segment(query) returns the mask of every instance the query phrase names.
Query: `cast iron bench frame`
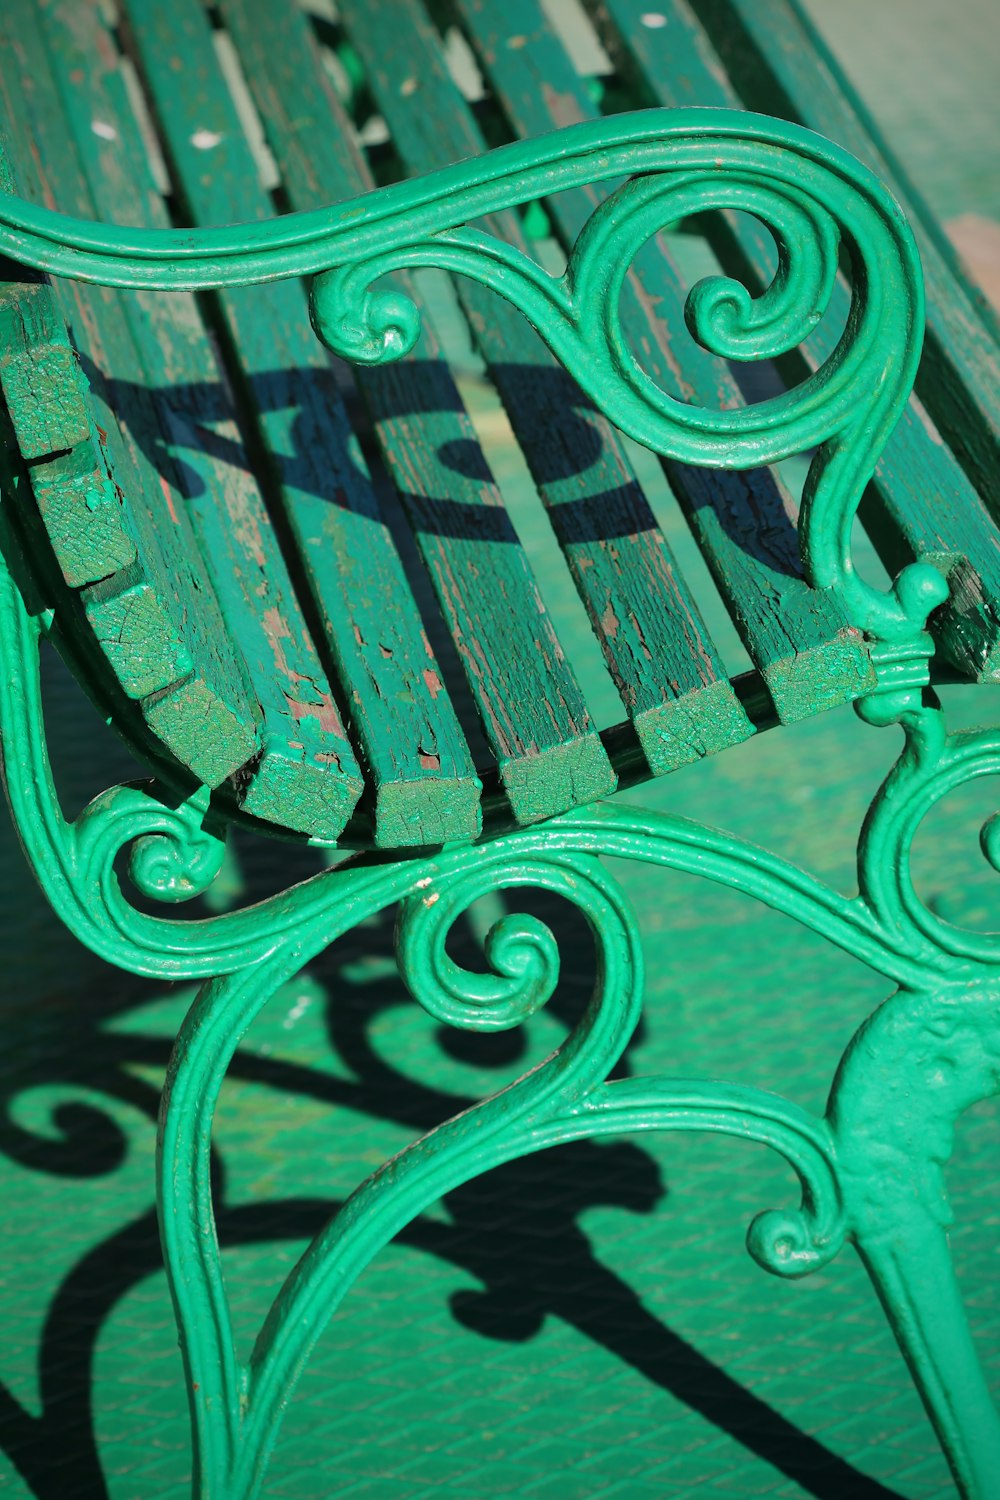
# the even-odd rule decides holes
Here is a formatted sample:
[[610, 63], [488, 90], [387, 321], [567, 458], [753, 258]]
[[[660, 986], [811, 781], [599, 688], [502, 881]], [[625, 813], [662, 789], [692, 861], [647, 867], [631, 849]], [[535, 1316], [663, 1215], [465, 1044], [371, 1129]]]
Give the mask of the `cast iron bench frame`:
[[[296, 1373], [362, 1267], [418, 1212], [486, 1168], [564, 1141], [639, 1130], [706, 1129], [768, 1144], [791, 1164], [803, 1184], [799, 1208], [760, 1213], [747, 1234], [751, 1255], [776, 1276], [798, 1277], [828, 1263], [850, 1239], [867, 1266], [964, 1495], [987, 1497], [1000, 1463], [1000, 1426], [968, 1329], [947, 1243], [943, 1170], [958, 1114], [998, 1090], [1000, 937], [955, 930], [920, 902], [909, 877], [910, 844], [927, 811], [960, 783], [1000, 771], [1000, 735], [991, 730], [949, 734], [929, 683], [933, 651], [984, 653], [942, 608], [959, 573], [917, 554], [885, 594], [858, 577], [851, 563], [851, 523], [917, 376], [923, 321], [921, 261], [905, 217], [877, 177], [843, 150], [790, 123], [717, 109], [654, 109], [576, 124], [333, 207], [232, 230], [122, 229], [75, 221], [6, 193], [0, 201], [0, 248], [11, 260], [0, 361], [13, 432], [0, 517], [0, 715], [7, 794], [28, 858], [57, 913], [94, 952], [134, 974], [204, 982], [177, 1040], [163, 1097], [157, 1173], [161, 1237], [184, 1353], [194, 1434], [196, 1494], [247, 1500], [257, 1492]], [[107, 287], [207, 291], [308, 276], [313, 327], [324, 345], [350, 361], [374, 366], [405, 356], [418, 337], [421, 313], [403, 290], [378, 285], [382, 276], [431, 265], [479, 282], [523, 312], [600, 412], [647, 447], [685, 465], [751, 469], [815, 447], [798, 527], [806, 579], [863, 634], [875, 676], [855, 697], [862, 719], [902, 726], [906, 745], [871, 806], [858, 845], [859, 894], [847, 898], [784, 860], [700, 824], [597, 800], [546, 818], [495, 783], [483, 836], [440, 846], [349, 824], [346, 837], [399, 849], [356, 858], [250, 908], [194, 921], [152, 915], [129, 902], [113, 867], [127, 849], [131, 881], [146, 898], [175, 902], [207, 891], [222, 864], [226, 823], [249, 813], [187, 771], [122, 706], [120, 727], [157, 772], [155, 783], [113, 787], [71, 822], [61, 812], [46, 753], [37, 666], [40, 640], [49, 635], [105, 708], [90, 639], [46, 550], [33, 507], [44, 464], [65, 458], [50, 438], [80, 389], [74, 354], [47, 305], [48, 287], [17, 266]], [[531, 885], [565, 897], [588, 919], [599, 957], [596, 992], [580, 1024], [542, 1067], [416, 1142], [366, 1181], [314, 1241], [280, 1291], [245, 1367], [235, 1357], [212, 1212], [208, 1159], [214, 1108], [227, 1067], [252, 1020], [278, 988], [358, 922], [398, 901], [398, 967], [418, 1002], [443, 1023], [485, 1031], [515, 1025], [547, 1001], [556, 983], [559, 955], [552, 934], [531, 917], [505, 916], [489, 935], [487, 975], [462, 972], [444, 947], [453, 922], [481, 895]], [[757, 897], [863, 961], [896, 989], [847, 1047], [822, 1119], [757, 1088], [657, 1077], [607, 1080], [639, 1020], [643, 959], [635, 918], [600, 854], [682, 869]], [[782, 246], [781, 274], [755, 299], [728, 278], [701, 283], [687, 300], [687, 321], [702, 346], [731, 359], [776, 359], [807, 341], [837, 290], [838, 243], [851, 259], [852, 311], [843, 337], [789, 395], [718, 412], [668, 396], [638, 367], [621, 326], [620, 287], [640, 247], [666, 222], [720, 208], [751, 210]], [[624, 178], [588, 219], [561, 279], [469, 222], [576, 187]], [[48, 400], [26, 391], [25, 363], [40, 346], [52, 360]], [[633, 738], [603, 738], [624, 777], [644, 774]], [[985, 856], [1000, 868], [1000, 824], [991, 819], [981, 836]], [[706, 4], [718, 30], [733, 15]], [[615, 3], [601, 11], [613, 31]]]

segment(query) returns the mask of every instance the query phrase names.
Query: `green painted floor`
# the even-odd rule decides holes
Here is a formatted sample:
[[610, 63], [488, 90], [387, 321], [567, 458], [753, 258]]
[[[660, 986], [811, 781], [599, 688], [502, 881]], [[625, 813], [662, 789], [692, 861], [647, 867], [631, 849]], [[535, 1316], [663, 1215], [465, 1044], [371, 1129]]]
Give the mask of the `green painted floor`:
[[[927, 1497], [951, 1494], [947, 1472], [859, 1266], [849, 1253], [823, 1274], [790, 1285], [767, 1278], [741, 1248], [747, 1222], [758, 1209], [794, 1201], [792, 1175], [760, 1150], [677, 1136], [571, 1147], [500, 1171], [440, 1203], [381, 1258], [331, 1325], [289, 1411], [266, 1493], [298, 1500], [423, 1500], [443, 1496], [622, 1497]], [[155, 1106], [172, 1035], [192, 995], [119, 976], [78, 948], [52, 921], [7, 828], [0, 842], [5, 1047], [0, 1064], [0, 1307], [6, 1336], [0, 1350], [0, 1493], [14, 1500], [151, 1500], [184, 1494], [189, 1465], [180, 1363], [156, 1241], [151, 1188]], [[577, 1012], [591, 984], [588, 939], [566, 912], [535, 905], [562, 938], [564, 981], [553, 1003], [523, 1031], [485, 1040], [446, 1034], [408, 1000], [391, 967], [390, 916], [356, 933], [274, 1000], [240, 1052], [224, 1091], [217, 1130], [219, 1221], [238, 1334], [245, 1350], [280, 1280], [317, 1226], [360, 1178], [416, 1134], [544, 1055]], [[679, 875], [621, 867], [648, 943], [650, 976], [645, 1024], [626, 1060], [631, 1070], [706, 1073], [771, 1087], [817, 1110], [850, 1032], [883, 993], [879, 980], [780, 917]], [[704, 818], [769, 844], [847, 890], [852, 888], [852, 843], [864, 808], [896, 749], [896, 732], [867, 729], [848, 711], [767, 736], [633, 795], [635, 801]], [[1000, 1392], [998, 1256], [1000, 1109], [990, 1104], [965, 1118], [950, 1176], [956, 1211], [954, 1245], [982, 1353]], [[948, 917], [990, 926], [997, 896], [974, 835], [993, 805], [982, 787], [928, 821], [916, 858], [921, 890]], [[128, 769], [55, 663], [49, 680], [50, 730], [69, 807]], [[249, 841], [238, 848], [218, 899], [236, 901], [316, 867]], [[1000, 692], [951, 692], [954, 723], [1000, 719]], [[976, 157], [966, 190], [941, 211], [991, 213]], [[457, 938], [470, 963], [494, 912], [475, 910]], [[834, 42], [844, 52], [867, 10], [840, 5]], [[493, 419], [487, 396], [469, 381], [483, 424]], [[909, 3], [914, 32], [938, 7]], [[572, 622], [573, 602], [557, 595], [549, 604]], [[923, 66], [937, 41], [927, 25]]]

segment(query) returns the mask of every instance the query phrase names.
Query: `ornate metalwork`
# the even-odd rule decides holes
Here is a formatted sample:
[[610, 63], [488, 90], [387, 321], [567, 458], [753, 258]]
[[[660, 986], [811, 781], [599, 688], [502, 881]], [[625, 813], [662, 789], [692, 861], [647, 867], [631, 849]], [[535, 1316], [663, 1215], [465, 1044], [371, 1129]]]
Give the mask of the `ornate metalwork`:
[[[868, 721], [902, 725], [906, 745], [873, 803], [858, 845], [859, 894], [847, 898], [784, 860], [703, 825], [616, 804], [582, 810], [469, 847], [381, 864], [360, 857], [250, 908], [197, 921], [146, 915], [128, 901], [113, 864], [128, 846], [132, 879], [146, 895], [174, 902], [209, 887], [224, 847], [204, 790], [180, 801], [154, 786], [115, 787], [68, 823], [53, 790], [42, 726], [36, 657], [47, 616], [31, 616], [9, 570], [0, 567], [0, 714], [9, 798], [30, 860], [59, 915], [99, 954], [136, 973], [205, 981], [178, 1037], [163, 1098], [158, 1173], [161, 1233], [186, 1362], [197, 1458], [196, 1493], [218, 1500], [249, 1500], [258, 1490], [284, 1404], [321, 1329], [366, 1263], [425, 1205], [491, 1166], [563, 1141], [621, 1131], [705, 1129], [759, 1141], [786, 1157], [803, 1185], [799, 1206], [763, 1211], [749, 1228], [749, 1251], [772, 1274], [798, 1277], [828, 1262], [850, 1238], [864, 1257], [964, 1494], [988, 1496], [1000, 1461], [1000, 1427], [971, 1341], [944, 1236], [948, 1208], [942, 1174], [958, 1113], [1000, 1087], [1000, 936], [958, 932], [921, 904], [910, 879], [910, 845], [927, 809], [963, 782], [1000, 771], [1000, 733], [949, 734], [928, 687], [926, 617], [945, 587], [935, 570], [911, 566], [884, 597], [853, 575], [848, 535], [857, 501], [910, 387], [920, 346], [921, 296], [917, 258], [900, 213], [865, 169], [813, 135], [743, 115], [653, 112], [582, 127], [324, 212], [234, 230], [155, 235], [74, 223], [3, 198], [1, 248], [27, 263], [119, 285], [215, 286], [312, 273], [314, 321], [323, 340], [350, 358], [391, 359], [413, 344], [417, 312], [403, 298], [371, 288], [375, 278], [400, 265], [433, 264], [480, 278], [521, 307], [609, 416], [647, 443], [691, 462], [750, 466], [817, 444], [801, 531], [813, 581], [840, 591], [854, 620], [880, 642], [880, 687], [859, 705]], [[555, 936], [532, 917], [506, 916], [488, 936], [486, 975], [463, 972], [444, 946], [456, 917], [481, 894], [526, 884], [561, 894], [586, 916], [599, 954], [594, 997], [578, 1026], [542, 1066], [416, 1142], [362, 1184], [289, 1273], [244, 1366], [234, 1348], [208, 1183], [211, 1122], [225, 1071], [249, 1024], [279, 986], [358, 921], [399, 901], [398, 965], [417, 1001], [441, 1021], [477, 1030], [510, 1027], [550, 998], [560, 968]], [[640, 936], [622, 891], [598, 860], [604, 854], [685, 870], [762, 900], [865, 962], [896, 989], [848, 1046], [822, 1119], [758, 1089], [671, 1078], [608, 1080], [637, 1022], [643, 989]], [[779, 273], [760, 300], [718, 277], [693, 289], [688, 313], [695, 336], [727, 357], [769, 358], [799, 342], [826, 305], [843, 236], [855, 270], [852, 314], [835, 356], [797, 391], [741, 412], [705, 413], [653, 388], [623, 343], [616, 295], [635, 249], [666, 220], [709, 206], [750, 209], [772, 226], [780, 249]], [[595, 214], [560, 281], [461, 221], [577, 183], [641, 171]], [[1000, 869], [1000, 824], [984, 826], [983, 852]]]
[[[169, 898], [204, 888], [217, 860], [218, 838], [203, 827], [204, 801], [166, 807], [152, 788], [116, 788], [67, 824], [55, 800], [39, 718], [34, 654], [40, 632], [5, 571], [0, 599], [4, 746], [10, 795], [34, 865], [63, 916], [83, 940], [135, 973], [208, 977], [178, 1037], [163, 1101], [158, 1172], [162, 1241], [185, 1351], [199, 1468], [198, 1493], [244, 1499], [255, 1494], [295, 1377], [323, 1326], [364, 1266], [399, 1229], [436, 1198], [485, 1170], [520, 1155], [580, 1137], [640, 1130], [709, 1130], [765, 1143], [788, 1160], [803, 1183], [799, 1208], [766, 1210], [749, 1226], [748, 1247], [761, 1266], [779, 1276], [800, 1276], [830, 1261], [850, 1237], [866, 1260], [965, 1493], [985, 1497], [1000, 1449], [1000, 1430], [968, 1332], [944, 1237], [948, 1205], [942, 1176], [957, 1115], [1000, 1087], [1000, 937], [952, 929], [919, 903], [909, 876], [909, 850], [921, 818], [940, 797], [972, 778], [1000, 771], [1000, 733], [946, 734], [940, 712], [919, 687], [874, 695], [862, 705], [867, 716], [903, 724], [907, 744], [874, 802], [859, 847], [860, 894], [847, 898], [772, 854], [699, 824], [609, 804], [433, 857], [330, 871], [252, 908], [194, 922], [146, 916], [129, 904], [110, 866], [117, 850], [132, 842], [132, 871], [146, 890]], [[401, 971], [418, 1001], [441, 1021], [478, 1030], [513, 1026], [548, 999], [558, 976], [558, 955], [552, 932], [530, 917], [505, 916], [488, 937], [488, 974], [462, 972], [445, 951], [446, 934], [462, 910], [486, 892], [528, 884], [559, 893], [584, 912], [598, 945], [598, 984], [584, 1020], [542, 1067], [415, 1143], [365, 1182], [312, 1244], [278, 1295], [245, 1368], [234, 1351], [208, 1186], [211, 1122], [225, 1071], [245, 1031], [278, 987], [357, 921], [399, 900], [398, 953]], [[596, 859], [602, 853], [685, 870], [759, 898], [858, 957], [899, 987], [855, 1037], [839, 1069], [824, 1119], [759, 1089], [669, 1078], [606, 1080], [638, 1020], [642, 989], [640, 937], [621, 890]], [[996, 862], [994, 820], [983, 831], [984, 852]]]
[[[699, 109], [645, 111], [574, 126], [543, 139], [515, 144], [344, 205], [264, 223], [209, 230], [137, 230], [75, 220], [0, 194], [0, 251], [36, 268], [119, 287], [216, 288], [309, 274], [313, 324], [321, 340], [346, 359], [372, 364], [397, 358], [413, 349], [420, 330], [420, 310], [399, 290], [373, 289], [375, 280], [401, 267], [436, 266], [477, 279], [522, 310], [597, 406], [620, 428], [651, 448], [687, 463], [736, 468], [756, 467], [817, 446], [803, 498], [800, 526], [804, 560], [814, 583], [839, 590], [855, 623], [885, 639], [909, 638], [946, 594], [943, 579], [930, 565], [909, 565], [887, 598], [858, 578], [851, 564], [851, 526], [861, 495], [913, 385], [923, 332], [923, 296], [918, 254], [902, 212], [877, 178], [848, 154], [813, 133], [763, 116]], [[622, 334], [619, 311], [620, 290], [638, 248], [668, 222], [706, 209], [744, 209], [768, 224], [778, 246], [779, 267], [769, 288], [757, 299], [730, 277], [709, 277], [693, 287], [685, 310], [692, 333], [707, 349], [726, 358], [747, 361], [775, 358], [800, 345], [829, 304], [842, 244], [852, 265], [852, 306], [845, 333], [827, 363], [795, 390], [750, 406], [720, 412], [694, 407], [665, 393], [644, 373]], [[564, 277], [554, 278], [523, 252], [467, 225], [469, 221], [576, 185], [627, 176], [629, 180], [596, 210], [574, 248]]]

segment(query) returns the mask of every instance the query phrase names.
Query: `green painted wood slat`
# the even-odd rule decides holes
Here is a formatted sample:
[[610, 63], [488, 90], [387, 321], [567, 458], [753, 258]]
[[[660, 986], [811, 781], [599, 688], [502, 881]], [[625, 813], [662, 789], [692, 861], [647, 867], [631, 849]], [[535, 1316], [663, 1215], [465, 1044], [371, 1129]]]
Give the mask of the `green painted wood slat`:
[[[343, 688], [349, 727], [369, 782], [375, 842], [381, 846], [432, 844], [474, 837], [480, 828], [480, 783], [394, 545], [382, 519], [357, 439], [352, 433], [332, 368], [309, 326], [304, 289], [296, 282], [281, 282], [222, 294], [223, 336], [230, 340], [245, 378], [243, 391], [272, 471], [275, 497], [284, 508]], [[165, 7], [154, 0], [133, 0], [122, 10], [188, 221], [204, 224], [271, 218], [275, 211], [261, 183], [214, 49], [208, 22], [198, 0], [180, 0]]]
[[[941, 439], [921, 403], [913, 397], [883, 454], [862, 514], [868, 530], [891, 571], [917, 559], [935, 563], [949, 579], [951, 597], [934, 618], [934, 634], [943, 655], [961, 670], [986, 681], [1000, 674], [1000, 544], [996, 528], [967, 475]], [[661, 21], [650, 28], [646, 0], [588, 0], [588, 9], [625, 86], [631, 89], [637, 103], [680, 107], [693, 105], [741, 108], [741, 100], [687, 0], [662, 0], [656, 13]], [[705, 231], [724, 268], [760, 288], [770, 279], [774, 245], [767, 231], [747, 215], [719, 214], [706, 218]], [[828, 315], [801, 349], [801, 377], [813, 371], [829, 356], [846, 315], [848, 290], [838, 285]]]
[[890, 152], [867, 111], [854, 94], [825, 43], [794, 0], [697, 0], [696, 9], [747, 107], [795, 120], [839, 143], [876, 171], [897, 197], [913, 229], [920, 250], [927, 292], [928, 310], [924, 353], [916, 384], [916, 390], [988, 505], [995, 506], [1000, 492], [1000, 340], [996, 317], [980, 293], [969, 288], [955, 255]]
[[[66, 580], [79, 590], [85, 613], [113, 673], [128, 696], [136, 699], [150, 731], [200, 780], [214, 787], [248, 763], [259, 750], [259, 717], [241, 668], [229, 649], [217, 601], [191, 533], [175, 471], [166, 456], [160, 471], [148, 459], [162, 437], [124, 311], [125, 294], [63, 281], [49, 288], [43, 325], [51, 334], [60, 322], [71, 330], [71, 344], [86, 360], [93, 439], [32, 468], [32, 483]], [[35, 16], [5, 5], [0, 11], [0, 49], [6, 61], [0, 72], [0, 97], [11, 165], [19, 192], [86, 218], [96, 214], [78, 158], [69, 141]], [[116, 414], [107, 400], [107, 381], [119, 380], [122, 397]], [[101, 525], [89, 526], [91, 512], [101, 515]], [[197, 595], [199, 611], [188, 608]]]
[[[117, 573], [136, 564], [136, 545], [105, 462], [90, 408], [88, 388], [51, 285], [28, 276], [0, 283], [0, 382], [20, 453], [31, 466], [31, 488], [65, 581], [73, 588], [82, 587], [109, 573]], [[13, 191], [16, 179], [0, 155], [0, 177]]]
[[[803, 580], [789, 494], [774, 474], [766, 470], [742, 473], [695, 468], [667, 461], [663, 466], [751, 657], [763, 676], [782, 720], [793, 721], [855, 696], [875, 680], [863, 643], [831, 596], [812, 588]], [[502, 8], [488, 0], [457, 0], [454, 7], [513, 132], [524, 139], [599, 115], [587, 89], [537, 0], [506, 0]], [[648, 243], [636, 257], [620, 303], [624, 331], [654, 380], [692, 403], [722, 410], [741, 403], [738, 386], [726, 363], [709, 355], [689, 337], [684, 318], [685, 286], [662, 238]], [[568, 250], [610, 188], [603, 184], [559, 194], [546, 206]]]
[[[340, 836], [364, 786], [318, 656], [302, 615], [272, 526], [249, 468], [225, 381], [215, 361], [210, 340], [191, 296], [152, 292], [129, 299], [126, 313], [166, 435], [172, 436], [185, 486], [184, 502], [213, 580], [235, 649], [242, 653], [263, 718], [261, 754], [238, 776], [237, 795], [243, 810], [289, 829], [331, 841]], [[126, 93], [117, 50], [101, 14], [103, 8], [92, 0], [48, 0], [42, 12], [53, 72], [99, 214], [112, 221], [161, 228], [169, 223]]]
[[[617, 783], [574, 674], [566, 658], [444, 357], [432, 323], [425, 313], [422, 341], [412, 356], [384, 369], [355, 369], [355, 380], [367, 403], [384, 459], [399, 492], [486, 731], [515, 820], [524, 824], [610, 793]], [[364, 192], [374, 185], [361, 153], [354, 147], [351, 125], [332, 88], [305, 17], [295, 10], [278, 15], [267, 0], [226, 0], [219, 8], [238, 54], [291, 208], [311, 209]], [[418, 296], [411, 279], [399, 277], [403, 291]], [[442, 457], [450, 451], [461, 456], [461, 466]]]
[[[617, 432], [585, 404], [573, 382], [564, 376], [520, 315], [483, 288], [459, 278], [455, 286], [467, 320], [497, 388], [651, 769], [659, 774], [745, 738], [753, 730], [726, 677], [723, 666], [636, 479]], [[399, 4], [377, 14], [361, 1], [340, 6], [339, 15], [367, 70], [367, 80], [405, 168], [412, 174], [483, 151], [484, 139], [445, 66], [439, 37], [417, 5]], [[505, 214], [488, 226], [496, 235], [525, 247], [516, 215]]]

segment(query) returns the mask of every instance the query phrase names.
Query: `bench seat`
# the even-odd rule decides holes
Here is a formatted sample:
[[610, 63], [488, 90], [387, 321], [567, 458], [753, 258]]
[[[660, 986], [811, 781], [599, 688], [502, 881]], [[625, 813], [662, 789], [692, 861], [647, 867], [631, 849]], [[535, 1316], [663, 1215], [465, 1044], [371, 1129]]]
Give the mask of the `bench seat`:
[[[21, 475], [22, 524], [46, 529], [61, 612], [87, 621], [96, 689], [141, 755], [160, 756], [266, 827], [319, 840], [402, 848], [476, 839], [484, 825], [528, 824], [725, 748], [773, 722], [791, 722], [866, 693], [876, 680], [867, 644], [835, 597], [804, 579], [789, 490], [777, 471], [725, 472], [662, 460], [668, 479], [755, 669], [732, 680], [617, 432], [579, 393], [520, 314], [477, 283], [456, 278], [457, 303], [500, 399], [622, 702], [621, 723], [596, 724], [429, 315], [415, 354], [388, 368], [336, 370], [309, 327], [305, 293], [294, 280], [203, 294], [115, 290], [12, 270], [2, 290], [0, 372]], [[458, 0], [453, 18], [482, 75], [482, 103], [469, 103], [449, 69], [454, 40], [415, 6], [340, 5], [336, 26], [254, 0], [222, 0], [212, 23], [198, 0], [127, 0], [116, 28], [98, 4], [10, 2], [0, 18], [6, 172], [18, 194], [77, 216], [153, 228], [251, 221], [349, 199], [384, 175], [418, 174], [511, 139], [598, 117], [602, 104], [536, 0], [493, 6]], [[928, 406], [913, 400], [870, 489], [864, 520], [889, 569], [927, 559], [948, 576], [952, 594], [933, 622], [939, 652], [964, 677], [993, 681], [1000, 670], [1000, 567], [996, 528], [975, 490], [993, 470], [954, 402]], [[639, 5], [611, 0], [593, 12], [617, 71], [604, 104], [743, 102], [741, 69], [729, 80], [713, 59], [725, 7], [664, 4], [654, 30]], [[638, 256], [623, 297], [623, 325], [651, 375], [687, 400], [731, 408], [743, 399], [731, 366], [698, 348], [684, 329], [685, 275], [664, 235]], [[741, 215], [706, 219], [698, 252], [759, 286], [771, 277], [770, 236]], [[490, 227], [515, 246], [542, 227], [547, 248], [570, 247], [607, 187], [561, 192], [534, 219], [508, 211]], [[987, 335], [970, 349], [941, 333], [931, 354], [979, 378]], [[781, 374], [793, 381], [827, 355], [831, 335], [822, 329]], [[969, 299], [952, 262], [938, 252], [934, 270], [948, 296]], [[365, 120], [378, 115], [388, 139], [363, 150]], [[334, 85], [346, 60], [360, 81], [345, 100]], [[760, 72], [747, 69], [746, 102], [760, 103]], [[401, 272], [401, 286], [419, 302], [422, 287]], [[465, 679], [440, 659], [442, 641]]]

